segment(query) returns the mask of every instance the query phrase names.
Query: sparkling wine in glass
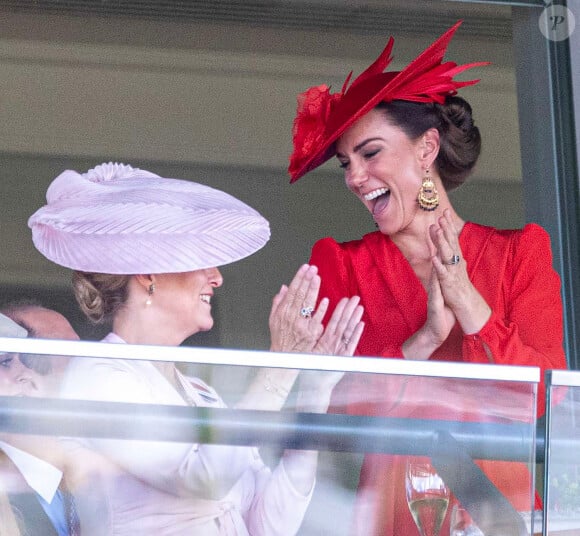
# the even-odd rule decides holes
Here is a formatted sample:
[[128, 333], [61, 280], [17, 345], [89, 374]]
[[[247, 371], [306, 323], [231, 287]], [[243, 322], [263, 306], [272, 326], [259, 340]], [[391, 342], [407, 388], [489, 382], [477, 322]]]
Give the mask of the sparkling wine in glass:
[[408, 506], [421, 535], [422, 536], [438, 536], [439, 532], [447, 511], [450, 492], [446, 485], [429, 462], [416, 460], [408, 460], [406, 471], [406, 493]]

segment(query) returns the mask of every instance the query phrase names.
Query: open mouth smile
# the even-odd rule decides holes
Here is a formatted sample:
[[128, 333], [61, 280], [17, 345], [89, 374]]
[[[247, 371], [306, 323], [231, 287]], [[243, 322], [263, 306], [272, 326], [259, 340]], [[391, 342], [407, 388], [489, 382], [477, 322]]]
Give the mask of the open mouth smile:
[[374, 190], [364, 195], [363, 197], [366, 201], [370, 201], [375, 199], [384, 194], [389, 193], [389, 189], [387, 188], [380, 188], [376, 190]]

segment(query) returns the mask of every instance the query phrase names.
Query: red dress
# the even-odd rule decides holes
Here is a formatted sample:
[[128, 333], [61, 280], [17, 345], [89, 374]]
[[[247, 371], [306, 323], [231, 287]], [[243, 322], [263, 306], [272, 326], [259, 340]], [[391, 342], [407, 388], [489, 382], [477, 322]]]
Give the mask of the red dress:
[[[522, 230], [501, 230], [467, 222], [459, 237], [462, 257], [467, 264], [469, 278], [492, 309], [491, 317], [479, 333], [465, 336], [457, 323], [446, 341], [431, 356], [430, 360], [539, 366], [542, 370], [542, 382], [538, 395], [539, 414], [543, 412], [545, 398], [543, 376], [545, 370], [567, 368], [563, 348], [563, 320], [559, 277], [553, 268], [549, 236], [540, 226], [529, 224]], [[340, 244], [331, 238], [322, 239], [314, 245], [310, 262], [318, 267], [322, 280], [321, 296], [331, 299], [330, 311], [343, 296], [359, 295], [365, 308], [365, 329], [357, 350], [357, 355], [402, 358], [402, 344], [425, 323], [427, 308], [427, 293], [408, 262], [390, 238], [375, 231], [358, 240]], [[352, 414], [481, 420], [477, 407], [477, 400], [470, 396], [469, 389], [450, 379], [430, 380], [428, 391], [401, 379], [350, 375], [336, 389], [335, 404]], [[361, 473], [355, 516], [355, 533], [363, 535], [398, 536], [418, 533], [406, 505], [400, 457], [372, 454], [365, 457]], [[482, 466], [490, 478], [518, 510], [529, 510], [529, 473], [524, 465], [511, 462], [481, 462]], [[449, 400], [449, 412], [434, 411], [432, 405], [442, 399]], [[500, 401], [499, 408], [509, 406], [504, 399]], [[411, 382], [424, 382], [420, 377]], [[505, 395], [518, 397], [518, 392]], [[454, 399], [462, 403], [455, 406]]]

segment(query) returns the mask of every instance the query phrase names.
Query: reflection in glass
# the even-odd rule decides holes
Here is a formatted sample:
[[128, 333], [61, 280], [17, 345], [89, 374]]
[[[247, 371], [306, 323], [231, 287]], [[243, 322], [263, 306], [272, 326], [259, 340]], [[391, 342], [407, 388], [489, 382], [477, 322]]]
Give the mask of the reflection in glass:
[[450, 531], [450, 536], [485, 536], [481, 530], [477, 526], [467, 511], [460, 504], [455, 504], [451, 512]]

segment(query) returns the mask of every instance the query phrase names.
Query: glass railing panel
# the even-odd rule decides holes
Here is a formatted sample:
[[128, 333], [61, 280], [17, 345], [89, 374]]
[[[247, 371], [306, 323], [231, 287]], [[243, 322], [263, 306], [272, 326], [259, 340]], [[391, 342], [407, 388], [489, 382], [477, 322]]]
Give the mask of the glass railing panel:
[[546, 431], [546, 467], [545, 476], [546, 484], [545, 535], [565, 535], [580, 534], [580, 371], [548, 371], [547, 384], [548, 401]]
[[[0, 350], [20, 368], [10, 381], [1, 383], [0, 430], [5, 464], [11, 446], [62, 469], [70, 482], [84, 534], [164, 534], [163, 530], [192, 530], [197, 525], [239, 534], [251, 527], [250, 533], [320, 535], [377, 534], [377, 527], [392, 526], [401, 534], [418, 534], [409, 508], [425, 518], [441, 506], [441, 536], [450, 535], [452, 514], [462, 505], [484, 534], [531, 534], [530, 513], [534, 508], [535, 414], [539, 369], [364, 358], [351, 358], [227, 350], [134, 346], [118, 344], [0, 339]], [[430, 464], [441, 480], [437, 493], [419, 487], [408, 492], [413, 480], [405, 474], [420, 462]], [[12, 496], [10, 477], [1, 479], [4, 498]], [[312, 451], [318, 451], [315, 485], [310, 481], [314, 475]]]

